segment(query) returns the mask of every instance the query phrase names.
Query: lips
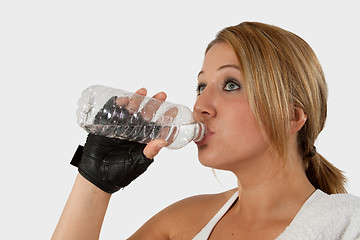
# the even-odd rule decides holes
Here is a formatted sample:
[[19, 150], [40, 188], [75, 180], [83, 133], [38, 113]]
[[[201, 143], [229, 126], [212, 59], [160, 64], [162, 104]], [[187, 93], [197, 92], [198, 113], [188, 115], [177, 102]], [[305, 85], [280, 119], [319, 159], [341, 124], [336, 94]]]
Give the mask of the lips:
[[205, 135], [201, 141], [195, 142], [198, 146], [200, 146], [205, 145], [208, 140], [214, 133], [214, 131], [213, 133], [207, 125], [207, 130], [205, 134]]

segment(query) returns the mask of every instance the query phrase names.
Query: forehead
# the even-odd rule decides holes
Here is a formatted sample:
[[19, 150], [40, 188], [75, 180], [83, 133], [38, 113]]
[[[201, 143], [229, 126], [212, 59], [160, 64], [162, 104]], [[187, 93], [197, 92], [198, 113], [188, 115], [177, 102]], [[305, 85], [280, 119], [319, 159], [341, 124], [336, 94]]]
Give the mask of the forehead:
[[206, 53], [203, 64], [203, 70], [206, 70], [206, 68], [211, 67], [215, 67], [217, 68], [223, 65], [235, 65], [239, 66], [238, 60], [234, 50], [229, 44], [222, 42], [220, 42], [211, 47], [209, 51]]

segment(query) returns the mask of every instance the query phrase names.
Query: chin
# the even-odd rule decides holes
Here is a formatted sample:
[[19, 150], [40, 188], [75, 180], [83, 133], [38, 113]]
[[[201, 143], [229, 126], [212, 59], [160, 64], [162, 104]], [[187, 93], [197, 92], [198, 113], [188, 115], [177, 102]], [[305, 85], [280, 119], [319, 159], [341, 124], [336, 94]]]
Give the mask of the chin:
[[229, 161], [223, 156], [220, 156], [207, 153], [202, 153], [199, 149], [198, 157], [199, 161], [203, 166], [215, 169], [224, 170], [229, 170], [231, 169], [230, 165], [231, 165]]

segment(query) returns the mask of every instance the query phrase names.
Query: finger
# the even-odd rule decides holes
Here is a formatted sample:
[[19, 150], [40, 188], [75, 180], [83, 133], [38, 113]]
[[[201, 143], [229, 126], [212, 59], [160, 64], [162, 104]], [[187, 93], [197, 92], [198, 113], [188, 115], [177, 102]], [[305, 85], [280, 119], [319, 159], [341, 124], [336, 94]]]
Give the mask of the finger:
[[128, 97], [118, 97], [116, 100], [116, 104], [119, 106], [124, 106], [129, 104], [130, 100]]
[[159, 92], [150, 99], [142, 109], [141, 114], [141, 115], [144, 119], [145, 120], [150, 122], [151, 121], [152, 121], [155, 116], [157, 111], [161, 105], [166, 99], [167, 95], [163, 92]]
[[167, 140], [168, 141], [172, 142], [176, 136], [177, 131], [179, 130], [177, 126], [172, 126], [176, 117], [178, 113], [178, 109], [174, 107], [173, 107], [169, 109], [161, 116], [161, 117], [156, 120], [156, 123], [162, 127], [159, 135], [158, 138]]
[[159, 152], [161, 149], [167, 145], [167, 142], [163, 140], [159, 139], [155, 140], [154, 140], [148, 143], [146, 147], [144, 148], [143, 152], [146, 157], [150, 159], [154, 158]]
[[146, 88], [142, 88], [138, 90], [134, 93], [145, 96], [147, 95], [147, 89]]
[[[129, 97], [118, 97], [116, 100], [116, 104], [119, 106], [124, 106], [129, 104], [130, 102], [130, 101]], [[148, 91], [144, 88], [140, 88], [142, 89], [137, 90], [135, 93], [139, 95], [146, 96], [147, 92]]]
[[137, 90], [134, 95], [130, 98], [129, 105], [128, 103], [127, 108], [131, 114], [135, 113], [139, 108], [147, 93], [147, 90], [144, 88], [140, 88], [142, 89]]
[[165, 101], [167, 97], [166, 93], [164, 92], [160, 92], [156, 94], [151, 98], [153, 98], [157, 99], [161, 101]]
[[175, 107], [173, 107], [169, 109], [157, 120], [157, 124], [158, 123], [162, 125], [165, 125], [173, 123], [174, 118], [176, 117], [178, 113], [178, 109]]

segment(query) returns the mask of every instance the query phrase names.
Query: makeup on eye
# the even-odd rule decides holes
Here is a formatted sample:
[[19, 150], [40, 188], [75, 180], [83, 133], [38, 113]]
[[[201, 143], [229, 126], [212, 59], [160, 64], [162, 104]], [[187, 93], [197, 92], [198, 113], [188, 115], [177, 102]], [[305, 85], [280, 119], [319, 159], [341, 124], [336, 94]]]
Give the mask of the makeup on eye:
[[197, 86], [196, 90], [197, 94], [197, 96], [199, 96], [205, 88], [206, 86], [206, 84], [200, 83], [198, 83]]
[[[240, 83], [234, 78], [229, 77], [231, 78], [226, 78], [225, 82], [224, 83], [224, 90], [229, 91], [234, 91], [240, 89]], [[229, 89], [226, 89], [227, 88]]]
[[[223, 85], [223, 90], [228, 91], [232, 91], [239, 90], [241, 88], [241, 84], [236, 79], [232, 77], [227, 77], [229, 78], [225, 78]], [[197, 96], [199, 96], [206, 87], [208, 85], [204, 83], [198, 83], [197, 87], [196, 88]]]

